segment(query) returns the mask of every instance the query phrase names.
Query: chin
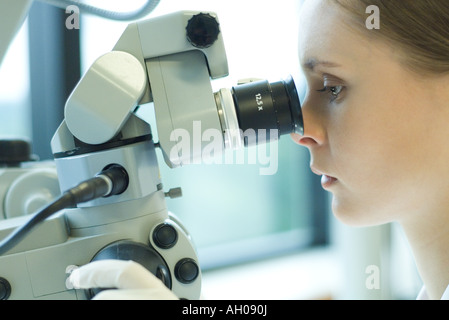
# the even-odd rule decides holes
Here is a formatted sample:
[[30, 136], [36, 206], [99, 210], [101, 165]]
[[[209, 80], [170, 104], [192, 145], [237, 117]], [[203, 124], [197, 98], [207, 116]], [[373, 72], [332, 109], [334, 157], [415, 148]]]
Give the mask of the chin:
[[381, 212], [381, 208], [377, 207], [373, 208], [373, 207], [367, 204], [356, 204], [350, 201], [344, 201], [334, 196], [332, 199], [332, 211], [334, 216], [341, 222], [346, 225], [356, 227], [363, 227], [376, 226], [391, 222], [391, 220], [383, 219], [384, 216]]

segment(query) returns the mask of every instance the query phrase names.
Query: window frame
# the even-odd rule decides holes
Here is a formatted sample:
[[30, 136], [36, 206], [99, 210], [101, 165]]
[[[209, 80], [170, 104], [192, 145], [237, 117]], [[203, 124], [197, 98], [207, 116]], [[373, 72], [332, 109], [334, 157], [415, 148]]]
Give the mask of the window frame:
[[64, 10], [42, 2], [34, 1], [29, 13], [28, 20], [30, 63], [30, 82], [32, 138], [33, 153], [38, 156], [40, 160], [48, 160], [53, 159], [50, 142], [54, 134], [64, 118], [64, 108], [66, 100], [81, 77], [80, 56], [80, 43], [79, 30], [65, 28], [65, 22], [67, 15]]

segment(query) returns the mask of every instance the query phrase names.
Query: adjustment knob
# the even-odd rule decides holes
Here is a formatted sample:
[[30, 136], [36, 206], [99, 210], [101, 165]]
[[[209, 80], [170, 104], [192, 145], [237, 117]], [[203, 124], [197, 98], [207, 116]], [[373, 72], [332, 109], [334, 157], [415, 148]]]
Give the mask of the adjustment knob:
[[215, 18], [209, 14], [205, 13], [200, 13], [193, 16], [188, 22], [186, 29], [187, 34], [187, 38], [192, 45], [198, 48], [206, 48], [211, 46], [218, 38], [219, 32], [220, 34], [219, 24]]
[[177, 232], [175, 228], [171, 225], [167, 223], [163, 223], [163, 224], [158, 225], [155, 229], [153, 233], [153, 240], [154, 242], [159, 248], [166, 249], [172, 248], [176, 243], [178, 238]]
[[[170, 276], [169, 269], [162, 256], [155, 250], [151, 247], [144, 244], [126, 240], [121, 240], [108, 245], [96, 254], [91, 261], [110, 259], [125, 260], [132, 260], [140, 264], [161, 280], [167, 288], [171, 289], [172, 285], [172, 280]], [[105, 288], [93, 288], [86, 291], [87, 297], [92, 297]]]
[[4, 140], [0, 140], [0, 166], [17, 166], [22, 162], [34, 160], [31, 154], [31, 146], [29, 142], [24, 140], [10, 139], [6, 139]]
[[11, 287], [9, 282], [4, 278], [1, 278], [0, 276], [0, 300], [7, 300], [9, 297], [11, 293]]
[[176, 279], [182, 283], [187, 284], [191, 283], [192, 282], [198, 277], [199, 273], [199, 268], [197, 264], [193, 259], [185, 258], [184, 258], [177, 263], [175, 267], [175, 275]]

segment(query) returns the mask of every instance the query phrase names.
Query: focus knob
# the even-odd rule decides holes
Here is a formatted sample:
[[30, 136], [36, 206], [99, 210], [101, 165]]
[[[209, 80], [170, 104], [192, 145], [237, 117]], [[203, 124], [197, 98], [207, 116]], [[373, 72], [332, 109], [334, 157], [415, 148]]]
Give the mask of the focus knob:
[[0, 300], [7, 300], [9, 297], [11, 293], [11, 286], [9, 282], [4, 278], [0, 277]]
[[4, 140], [0, 140], [0, 166], [14, 166], [18, 165], [22, 162], [30, 161], [34, 159], [31, 154], [31, 146], [29, 142], [24, 140], [14, 139], [6, 139]]
[[194, 46], [198, 48], [206, 48], [211, 46], [218, 38], [219, 32], [220, 34], [219, 24], [215, 18], [209, 14], [204, 13], [200, 13], [195, 15], [189, 20], [186, 28], [187, 36], [188, 41]]
[[187, 284], [191, 283], [196, 280], [199, 274], [199, 268], [197, 264], [193, 259], [185, 258], [177, 262], [175, 269], [175, 275], [176, 279], [182, 283]]
[[[172, 285], [172, 281], [170, 275], [169, 268], [161, 255], [151, 247], [144, 244], [126, 240], [121, 240], [108, 245], [97, 253], [92, 260], [93, 261], [109, 259], [126, 260], [132, 260], [140, 264], [152, 273], [164, 283], [167, 288], [171, 289]], [[87, 291], [86, 294], [89, 298], [100, 292], [104, 288], [94, 288]]]
[[165, 224], [161, 224], [155, 228], [155, 230], [153, 234], [153, 240], [158, 247], [163, 249], [167, 249], [171, 248], [176, 244], [178, 237], [176, 229], [172, 226], [170, 224], [164, 223]]

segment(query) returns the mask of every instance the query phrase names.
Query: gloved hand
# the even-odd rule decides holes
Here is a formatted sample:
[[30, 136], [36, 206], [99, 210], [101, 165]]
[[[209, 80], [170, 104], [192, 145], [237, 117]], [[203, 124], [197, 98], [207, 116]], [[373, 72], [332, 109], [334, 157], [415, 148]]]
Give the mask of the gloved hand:
[[115, 260], [99, 260], [74, 269], [71, 273], [67, 281], [67, 286], [77, 289], [102, 288], [118, 288], [104, 290], [97, 294], [93, 299], [98, 300], [173, 300], [178, 299], [174, 293], [170, 290], [156, 277], [143, 266], [133, 261]]

